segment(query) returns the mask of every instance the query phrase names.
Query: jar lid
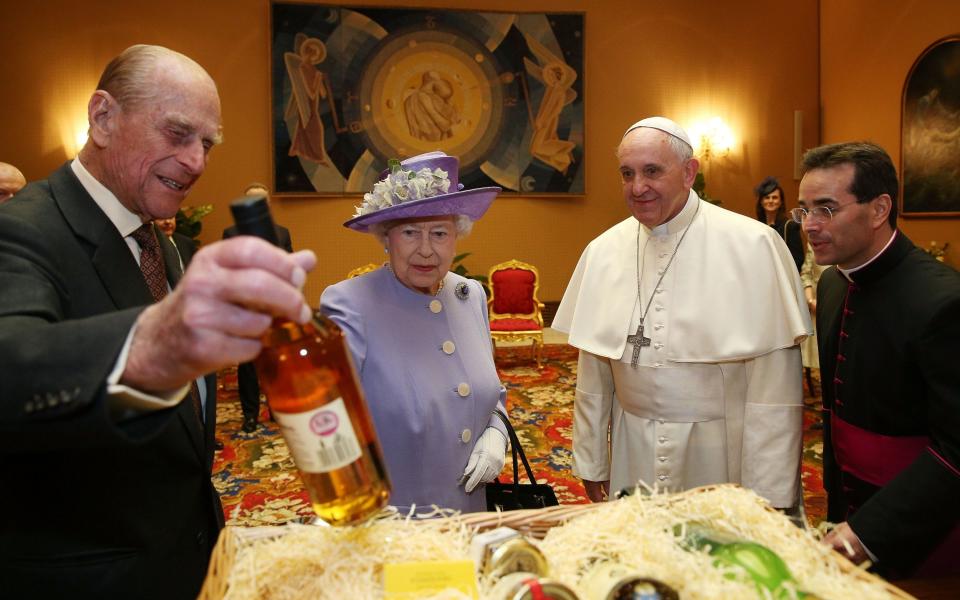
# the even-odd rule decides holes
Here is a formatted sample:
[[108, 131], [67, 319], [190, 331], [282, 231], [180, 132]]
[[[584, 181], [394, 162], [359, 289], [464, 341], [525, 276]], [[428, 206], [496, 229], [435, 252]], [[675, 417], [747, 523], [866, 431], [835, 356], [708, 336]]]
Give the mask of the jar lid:
[[485, 574], [495, 577], [501, 577], [507, 574], [517, 572], [528, 572], [540, 576], [548, 575], [548, 563], [540, 549], [524, 538], [514, 538], [497, 547], [484, 567]]
[[523, 581], [513, 588], [506, 598], [510, 600], [578, 600], [576, 593], [568, 586], [558, 581], [545, 578], [539, 579], [535, 578], [531, 578]]
[[637, 599], [650, 600], [678, 600], [678, 593], [671, 587], [658, 580], [634, 575], [630, 575], [623, 578], [613, 584], [606, 595], [606, 600], [633, 600]]
[[658, 580], [640, 574], [631, 567], [612, 560], [596, 563], [589, 569], [580, 582], [581, 587], [589, 599], [603, 600], [678, 600], [678, 594], [673, 588]]

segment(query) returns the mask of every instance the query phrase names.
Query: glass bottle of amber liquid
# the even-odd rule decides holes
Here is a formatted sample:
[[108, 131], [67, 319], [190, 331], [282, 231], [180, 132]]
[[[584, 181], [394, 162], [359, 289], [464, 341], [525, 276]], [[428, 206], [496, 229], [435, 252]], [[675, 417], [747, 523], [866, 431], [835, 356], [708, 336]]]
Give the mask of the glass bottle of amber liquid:
[[[388, 503], [390, 485], [376, 433], [342, 331], [334, 322], [318, 313], [312, 322], [302, 325], [278, 317], [263, 338], [263, 349], [255, 361], [260, 386], [288, 445], [309, 495], [314, 510], [321, 519], [333, 525], [346, 525], [360, 522], [372, 516]], [[240, 234], [260, 237], [277, 245], [277, 239], [266, 198], [250, 197], [235, 201], [230, 207]]]

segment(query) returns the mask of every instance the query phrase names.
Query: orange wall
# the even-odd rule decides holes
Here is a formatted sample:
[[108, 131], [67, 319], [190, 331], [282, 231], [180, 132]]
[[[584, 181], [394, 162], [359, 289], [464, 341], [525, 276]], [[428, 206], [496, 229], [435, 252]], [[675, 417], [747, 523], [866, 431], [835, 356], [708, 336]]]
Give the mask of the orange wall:
[[[730, 156], [712, 161], [706, 168], [708, 192], [727, 207], [751, 215], [753, 211], [752, 187], [766, 174], [781, 175], [791, 206], [796, 200], [796, 183], [792, 178], [793, 111], [805, 111], [804, 146], [818, 144], [817, 0], [770, 4], [764, 0], [713, 1], [554, 0], [410, 0], [400, 3], [381, 1], [344, 3], [505, 10], [565, 10], [586, 12], [586, 196], [578, 198], [502, 198], [457, 249], [472, 252], [465, 264], [474, 272], [484, 272], [494, 263], [515, 257], [539, 265], [543, 276], [541, 300], [558, 300], [586, 242], [627, 215], [621, 199], [613, 151], [624, 129], [639, 118], [661, 113], [687, 126], [695, 119], [720, 115], [735, 131], [738, 142]], [[20, 2], [4, 8], [5, 35], [0, 38], [0, 76], [5, 92], [0, 117], [0, 160], [19, 165], [29, 179], [40, 179], [67, 159], [71, 126], [84, 118], [85, 103], [107, 61], [124, 47], [139, 42], [163, 44], [186, 53], [207, 68], [220, 87], [226, 142], [214, 151], [208, 170], [187, 202], [216, 204], [216, 211], [205, 220], [204, 242], [214, 241], [229, 219], [227, 205], [250, 180], [270, 181], [268, 30], [269, 3], [264, 0], [171, 0], [161, 3], [47, 0], [40, 2]], [[274, 201], [276, 220], [290, 227], [296, 248], [313, 248], [320, 256], [320, 266], [307, 282], [307, 297], [315, 304], [323, 287], [342, 278], [354, 266], [384, 258], [373, 238], [345, 230], [340, 225], [351, 213], [357, 198], [284, 198]]]
[[[848, 0], [841, 2], [823, 2], [821, 9], [821, 69], [822, 137], [824, 144], [867, 138], [885, 148], [900, 170], [901, 95], [906, 78], [914, 62], [931, 43], [946, 36], [960, 34], [960, 4], [954, 0]], [[924, 247], [932, 241], [949, 242], [948, 261], [955, 266], [960, 265], [960, 224], [956, 219], [900, 218], [899, 227], [919, 246]]]

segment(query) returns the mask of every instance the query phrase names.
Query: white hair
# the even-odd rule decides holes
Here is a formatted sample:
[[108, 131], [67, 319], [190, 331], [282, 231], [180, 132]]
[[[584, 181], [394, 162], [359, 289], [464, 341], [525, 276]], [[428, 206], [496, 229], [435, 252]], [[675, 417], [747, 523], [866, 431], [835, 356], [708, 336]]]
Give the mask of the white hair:
[[668, 134], [668, 142], [681, 163], [693, 158], [693, 150], [691, 146], [684, 141], [672, 135]]
[[[380, 242], [385, 244], [386, 238], [389, 230], [402, 222], [407, 222], [406, 218], [396, 220], [388, 220], [369, 225], [369, 232], [377, 238]], [[459, 239], [465, 237], [472, 231], [473, 221], [471, 218], [463, 214], [454, 215], [454, 222]], [[429, 219], [435, 217], [424, 217], [424, 220]]]
[[130, 109], [155, 98], [160, 89], [155, 83], [158, 68], [164, 60], [173, 60], [186, 65], [201, 72], [212, 81], [204, 69], [192, 59], [180, 53], [161, 46], [141, 44], [137, 44], [126, 49], [106, 66], [97, 85], [97, 89], [107, 91], [124, 109]]

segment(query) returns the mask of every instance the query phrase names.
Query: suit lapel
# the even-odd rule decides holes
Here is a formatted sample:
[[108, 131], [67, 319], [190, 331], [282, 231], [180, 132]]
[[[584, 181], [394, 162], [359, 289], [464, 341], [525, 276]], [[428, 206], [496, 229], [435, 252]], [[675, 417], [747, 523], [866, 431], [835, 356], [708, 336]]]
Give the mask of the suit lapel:
[[[201, 427], [192, 405], [192, 400], [188, 394], [183, 400], [178, 407], [178, 417], [188, 434], [192, 445], [202, 464], [206, 464], [204, 435], [206, 429], [212, 426], [208, 420], [205, 427]], [[208, 406], [213, 400], [207, 386], [208, 391], [206, 399]]]
[[[190, 398], [186, 398], [182, 403], [188, 410], [180, 409], [179, 418], [189, 433], [195, 450], [203, 463], [207, 464], [205, 449], [207, 445], [205, 441], [207, 430], [213, 426], [209, 410], [204, 410], [205, 426], [201, 427], [197, 420], [197, 416], [193, 411]], [[158, 239], [164, 264], [165, 272], [171, 289], [177, 285], [183, 276], [180, 255], [176, 246], [160, 231], [155, 226], [154, 231]], [[208, 409], [213, 408], [213, 419], [215, 419], [215, 400], [214, 391], [207, 377], [205, 381], [206, 393], [206, 404]]]
[[153, 300], [142, 274], [126, 243], [114, 229], [117, 240], [105, 240], [97, 249], [93, 257], [93, 263], [104, 285], [120, 309], [150, 304]]
[[118, 309], [123, 309], [150, 304], [152, 297], [135, 260], [122, 236], [82, 186], [67, 163], [52, 175], [49, 180], [53, 191], [53, 196], [66, 220], [75, 233], [92, 247], [91, 260], [103, 285]]
[[181, 260], [177, 247], [161, 232], [155, 227], [155, 232], [159, 242], [164, 263], [166, 276], [171, 288], [175, 287], [182, 277]]

